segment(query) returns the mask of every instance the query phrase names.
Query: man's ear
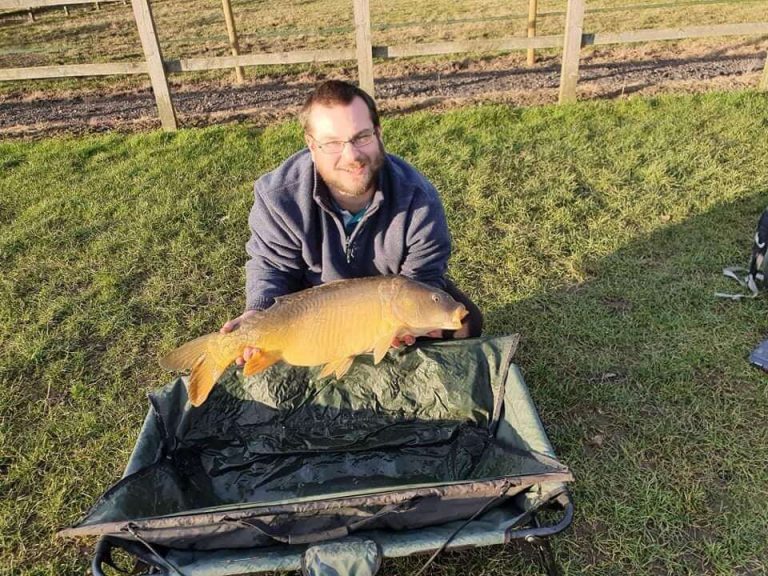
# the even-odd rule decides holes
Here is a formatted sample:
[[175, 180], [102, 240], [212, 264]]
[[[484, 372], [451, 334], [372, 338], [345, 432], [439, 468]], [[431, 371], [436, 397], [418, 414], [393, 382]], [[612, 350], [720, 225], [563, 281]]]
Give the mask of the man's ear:
[[382, 136], [382, 128], [379, 124], [379, 126], [375, 127], [375, 132], [378, 138], [381, 138]]
[[304, 136], [304, 140], [310, 152], [313, 162], [315, 161], [315, 151], [313, 146], [313, 142], [309, 135], [305, 133]]

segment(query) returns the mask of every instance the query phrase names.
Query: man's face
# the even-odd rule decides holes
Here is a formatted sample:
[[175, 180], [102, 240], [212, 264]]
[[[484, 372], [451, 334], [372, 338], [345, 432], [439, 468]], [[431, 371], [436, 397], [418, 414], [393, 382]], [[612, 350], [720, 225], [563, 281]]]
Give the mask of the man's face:
[[[374, 128], [368, 108], [362, 99], [357, 97], [348, 105], [336, 105], [332, 106], [314, 105], [309, 113], [307, 144], [318, 172], [328, 186], [338, 193], [347, 196], [356, 197], [364, 195], [375, 187], [377, 175], [384, 161], [384, 152], [379, 130]], [[328, 152], [328, 143], [346, 142], [339, 152]], [[374, 134], [367, 143], [361, 144], [370, 134]]]

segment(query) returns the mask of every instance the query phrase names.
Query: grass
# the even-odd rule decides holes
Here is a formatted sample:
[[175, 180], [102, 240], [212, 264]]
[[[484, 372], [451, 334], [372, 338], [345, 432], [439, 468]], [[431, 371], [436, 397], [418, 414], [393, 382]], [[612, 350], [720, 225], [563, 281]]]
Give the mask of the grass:
[[[101, 4], [98, 11], [91, 5], [73, 5], [67, 17], [60, 6], [39, 10], [33, 23], [23, 11], [0, 15], [0, 68], [100, 62], [142, 61], [143, 57], [130, 3], [111, 2]], [[432, 0], [417, 2], [410, 0], [374, 0], [370, 3], [373, 45], [387, 45], [526, 36], [528, 0], [474, 0], [467, 2]], [[261, 0], [233, 0], [232, 4], [242, 54], [347, 47], [354, 45], [353, 3], [348, 0], [265, 2]], [[619, 31], [637, 29], [764, 21], [764, 5], [758, 0], [712, 2], [707, 0], [697, 6], [688, 0], [679, 3], [660, 1], [651, 3], [652, 8], [638, 8], [641, 3], [630, 0], [602, 0], [589, 3], [584, 27], [586, 32]], [[161, 48], [166, 59], [230, 55], [221, 3], [199, 0], [154, 0], [152, 6]], [[0, 94], [50, 90], [126, 88], [147, 85], [145, 75], [0, 83]], [[563, 34], [566, 0], [540, 0], [537, 35]], [[307, 71], [330, 71], [338, 64], [248, 67], [248, 76], [281, 75], [299, 76]], [[170, 76], [173, 83], [187, 83], [205, 79], [229, 83], [232, 76], [231, 69]], [[722, 38], [704, 41], [722, 47]]]
[[[574, 471], [577, 514], [573, 527], [553, 542], [567, 574], [765, 574], [768, 545], [768, 386], [765, 374], [749, 366], [745, 356], [768, 332], [766, 299], [737, 303], [714, 299], [713, 293], [738, 288], [719, 275], [722, 266], [747, 262], [752, 234], [768, 190], [768, 96], [751, 92], [516, 109], [495, 105], [442, 113], [417, 113], [384, 122], [387, 148], [409, 159], [435, 183], [443, 198], [454, 240], [451, 274], [484, 310], [489, 334], [521, 333], [523, 340], [517, 358], [557, 453]], [[137, 135], [112, 135], [0, 144], [0, 494], [0, 574], [84, 574], [93, 543], [56, 540], [55, 531], [75, 522], [111, 483], [119, 479], [147, 409], [145, 394], [170, 379], [157, 365], [157, 357], [191, 335], [217, 328], [243, 307], [243, 264], [252, 181], [302, 145], [297, 123], [286, 123], [262, 130], [241, 126]], [[531, 556], [496, 547], [442, 556], [429, 573], [443, 575], [532, 574]], [[386, 561], [384, 574], [410, 574], [424, 559]]]

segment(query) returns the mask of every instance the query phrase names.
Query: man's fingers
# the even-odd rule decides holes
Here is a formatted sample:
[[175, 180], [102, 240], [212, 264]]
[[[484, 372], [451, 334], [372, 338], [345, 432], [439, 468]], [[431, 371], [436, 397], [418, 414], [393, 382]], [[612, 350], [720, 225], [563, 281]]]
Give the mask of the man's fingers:
[[238, 317], [230, 320], [225, 323], [220, 329], [219, 333], [225, 334], [233, 331], [240, 328], [240, 326], [244, 320], [256, 314], [257, 312], [253, 310], [248, 310], [242, 314]]
[[455, 339], [461, 339], [468, 338], [469, 336], [469, 325], [467, 324], [463, 324], [461, 328], [455, 331], [453, 337]]
[[395, 337], [392, 339], [391, 346], [395, 348], [398, 348], [403, 345], [409, 346], [415, 343], [416, 339], [413, 335], [407, 334], [400, 337]]
[[242, 367], [253, 355], [259, 351], [259, 348], [249, 347], [245, 347], [242, 356], [237, 357], [235, 361], [238, 367]]

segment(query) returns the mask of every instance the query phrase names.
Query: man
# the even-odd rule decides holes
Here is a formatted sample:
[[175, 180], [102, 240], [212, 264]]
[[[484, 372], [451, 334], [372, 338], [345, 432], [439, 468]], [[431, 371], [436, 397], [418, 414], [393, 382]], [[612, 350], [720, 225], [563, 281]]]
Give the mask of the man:
[[[307, 148], [290, 157], [277, 169], [263, 176], [255, 183], [254, 202], [249, 219], [251, 237], [246, 246], [250, 259], [246, 265], [246, 313], [222, 326], [221, 332], [228, 332], [237, 328], [245, 318], [272, 305], [276, 297], [338, 279], [388, 274], [398, 274], [444, 289], [470, 310], [463, 326], [452, 335], [455, 339], [480, 335], [483, 318], [478, 308], [445, 277], [451, 246], [444, 210], [436, 191], [423, 175], [399, 157], [385, 153], [379, 116], [373, 99], [361, 89], [342, 81], [330, 80], [319, 85], [307, 99], [300, 113]], [[413, 336], [393, 341], [393, 346], [414, 343]], [[253, 351], [246, 348], [243, 359], [248, 360]], [[446, 337], [438, 330], [433, 337]]]

